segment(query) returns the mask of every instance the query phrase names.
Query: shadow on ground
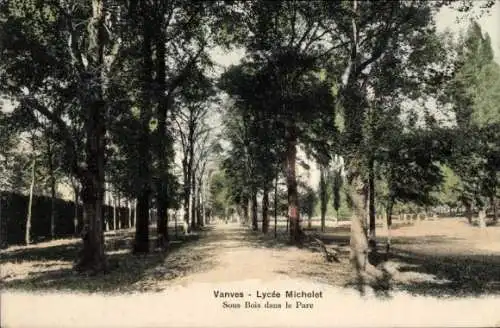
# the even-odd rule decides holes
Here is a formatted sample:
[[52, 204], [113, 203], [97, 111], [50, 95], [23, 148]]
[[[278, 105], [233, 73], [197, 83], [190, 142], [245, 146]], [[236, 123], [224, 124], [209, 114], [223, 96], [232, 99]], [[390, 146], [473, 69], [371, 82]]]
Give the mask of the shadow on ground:
[[433, 281], [412, 282], [407, 284], [403, 283], [397, 283], [394, 287], [407, 291], [413, 294], [443, 297], [453, 297], [476, 296], [491, 294], [500, 294], [500, 255], [464, 255], [460, 254], [443, 256], [424, 254], [397, 249], [395, 249], [389, 258], [394, 261], [402, 263], [399, 269], [400, 272], [412, 272], [421, 273], [434, 276], [436, 279]]
[[[383, 298], [391, 297], [391, 291], [405, 291], [415, 295], [419, 295], [439, 297], [467, 297], [485, 295], [500, 295], [500, 255], [465, 253], [461, 250], [453, 250], [452, 245], [466, 240], [465, 239], [438, 234], [424, 236], [401, 236], [393, 237], [391, 253], [388, 260], [397, 263], [400, 273], [399, 277], [391, 278], [387, 275], [372, 284], [376, 295]], [[335, 285], [342, 285], [346, 287], [357, 287], [356, 275], [349, 261], [350, 250], [349, 245], [349, 227], [339, 227], [331, 229], [325, 234], [316, 234], [312, 231], [308, 232], [317, 236], [328, 249], [335, 250], [340, 262], [329, 263], [324, 260], [317, 263], [312, 267], [303, 266], [298, 268], [299, 272], [310, 279], [323, 281]], [[385, 259], [385, 238], [378, 238], [378, 258], [376, 265]], [[321, 252], [316, 242], [306, 242], [302, 247], [314, 253]], [[434, 250], [447, 250], [442, 253]], [[403, 224], [396, 228], [407, 226]], [[274, 245], [271, 241], [269, 245]]]
[[214, 265], [213, 258], [213, 248], [201, 247], [202, 240], [212, 228], [207, 227], [196, 233], [184, 236], [171, 242], [169, 249], [165, 251], [157, 249], [146, 255], [135, 255], [131, 253], [132, 235], [123, 235], [106, 240], [106, 250], [110, 273], [96, 276], [89, 276], [77, 273], [72, 269], [72, 264], [81, 245], [80, 241], [74, 243], [62, 245], [21, 249], [2, 252], [0, 262], [3, 268], [2, 280], [0, 285], [4, 289], [11, 289], [33, 291], [45, 291], [49, 290], [87, 292], [122, 293], [138, 291], [160, 291], [155, 281], [168, 281], [190, 273], [208, 269]]

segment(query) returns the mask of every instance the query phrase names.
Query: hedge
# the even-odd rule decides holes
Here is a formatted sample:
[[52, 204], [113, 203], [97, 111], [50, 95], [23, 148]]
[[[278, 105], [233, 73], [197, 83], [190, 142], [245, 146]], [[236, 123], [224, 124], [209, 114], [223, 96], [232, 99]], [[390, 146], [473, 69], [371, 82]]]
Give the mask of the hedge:
[[[9, 245], [24, 244], [25, 240], [26, 218], [28, 209], [29, 197], [25, 195], [2, 191], [0, 195], [0, 244], [3, 248]], [[63, 238], [78, 235], [82, 225], [82, 205], [78, 205], [77, 225], [76, 230], [74, 225], [75, 213], [75, 202], [55, 198], [55, 238]], [[51, 197], [41, 196], [33, 196], [31, 227], [31, 238], [32, 242], [37, 242], [50, 239], [51, 201]], [[125, 207], [117, 208], [117, 225], [121, 228], [129, 228], [129, 209]], [[106, 222], [110, 230], [115, 230], [113, 219], [113, 206], [104, 206], [104, 213], [103, 228], [106, 228]]]

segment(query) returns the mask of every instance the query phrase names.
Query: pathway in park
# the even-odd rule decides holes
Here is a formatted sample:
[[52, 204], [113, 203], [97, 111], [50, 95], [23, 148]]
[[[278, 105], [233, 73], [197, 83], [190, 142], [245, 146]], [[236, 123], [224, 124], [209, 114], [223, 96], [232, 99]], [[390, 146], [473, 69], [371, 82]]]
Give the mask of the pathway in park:
[[[342, 283], [349, 279], [351, 270], [347, 263], [326, 263], [320, 253], [275, 242], [271, 236], [267, 238], [235, 223], [221, 223], [208, 228], [198, 241], [192, 242], [174, 251], [163, 260], [145, 271], [136, 283], [149, 292], [120, 295], [65, 293], [56, 292], [39, 294], [10, 291], [2, 294], [2, 327], [181, 327], [225, 327], [286, 326], [290, 327], [319, 326], [365, 327], [384, 326], [498, 326], [500, 322], [498, 311], [499, 297], [492, 297], [438, 299], [433, 297], [415, 296], [396, 291], [383, 300], [370, 293], [363, 297], [352, 288], [341, 287]], [[313, 292], [322, 297], [312, 298], [285, 298], [286, 291]], [[216, 293], [234, 293], [228, 297], [217, 297]], [[268, 301], [276, 306], [266, 308]], [[258, 296], [269, 295], [266, 299]]]
[[322, 264], [326, 267], [321, 253], [313, 253], [307, 249], [302, 249], [274, 241], [272, 236], [262, 237], [262, 233], [252, 233], [248, 228], [236, 223], [221, 223], [213, 226], [213, 230], [209, 231], [205, 241], [191, 251], [196, 252], [211, 250], [211, 254], [214, 265], [208, 270], [188, 275], [180, 279], [178, 283], [187, 284], [194, 282], [225, 282], [247, 280], [254, 280], [269, 281], [285, 279], [291, 277], [309, 277], [309, 279], [318, 279], [318, 277], [311, 277], [312, 272], [307, 271], [307, 266], [315, 267]]

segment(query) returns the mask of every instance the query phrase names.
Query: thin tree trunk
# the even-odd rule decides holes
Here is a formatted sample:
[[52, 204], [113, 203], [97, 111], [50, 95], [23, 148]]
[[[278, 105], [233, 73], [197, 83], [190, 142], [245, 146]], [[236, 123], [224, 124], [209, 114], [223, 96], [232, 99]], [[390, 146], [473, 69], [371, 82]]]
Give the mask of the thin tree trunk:
[[482, 228], [486, 228], [486, 212], [483, 206], [479, 210], [478, 217], [479, 227]]
[[114, 193], [112, 200], [113, 214], [113, 230], [116, 231], [117, 229], [117, 197]]
[[277, 218], [278, 200], [278, 180], [279, 176], [278, 175], [278, 171], [276, 171], [274, 191], [274, 237], [277, 238]]
[[0, 249], [6, 248], [8, 246], [8, 242], [7, 235], [8, 235], [6, 222], [3, 219], [2, 215], [3, 197], [3, 192], [4, 191], [0, 190]]
[[252, 230], [254, 231], [258, 231], [258, 225], [257, 206], [257, 193], [254, 191], [252, 191], [251, 200], [251, 204], [252, 224]]
[[132, 228], [132, 202], [129, 200], [127, 200], [128, 216], [128, 227], [126, 228]]
[[243, 214], [243, 223], [246, 224], [248, 223], [249, 219], [249, 210], [248, 201], [245, 196], [242, 202]]
[[470, 203], [466, 203], [465, 206], [465, 214], [469, 224], [471, 224], [473, 223], [472, 216], [472, 207]]
[[111, 195], [109, 183], [105, 184], [105, 195], [104, 210], [105, 208], [103, 219], [104, 219], [105, 227], [105, 231], [110, 231], [110, 222], [109, 217], [110, 219], [110, 213], [112, 205], [112, 195]]
[[493, 221], [492, 223], [496, 225], [498, 222], [498, 212], [497, 201], [495, 196], [494, 195], [491, 199], [491, 204], [493, 211]]
[[320, 200], [321, 222], [321, 232], [325, 232], [325, 222], [327, 206], [328, 196], [327, 192], [326, 177], [325, 167], [322, 165], [320, 165]]
[[55, 238], [55, 227], [56, 205], [56, 184], [54, 164], [52, 146], [51, 142], [47, 137], [47, 145], [48, 167], [50, 181], [51, 199], [50, 229], [51, 240]]
[[269, 229], [269, 217], [268, 213], [269, 207], [269, 192], [266, 186], [263, 191], [262, 208], [262, 229], [263, 233], [267, 233]]
[[192, 230], [197, 228], [196, 221], [196, 184], [194, 172], [193, 173], [191, 179], [191, 196], [190, 201], [191, 221], [191, 226]]
[[74, 202], [75, 206], [74, 211], [74, 232], [76, 236], [78, 233], [78, 216], [79, 210], [78, 212], [79, 206], [79, 191], [78, 187], [75, 186], [74, 189]]
[[117, 203], [117, 207], [116, 212], [117, 210], [117, 217], [116, 215], [117, 221], [117, 228], [118, 230], [122, 229], [122, 219], [121, 202], [121, 196], [118, 191], [116, 195]]
[[132, 225], [134, 228], [137, 224], [137, 198], [135, 198], [133, 204], [133, 221]]
[[197, 223], [198, 227], [202, 227], [204, 224], [204, 222], [202, 214], [202, 193], [203, 187], [201, 179], [197, 179], [197, 187], [198, 189], [196, 195], [196, 209]]
[[386, 210], [386, 212], [387, 218], [386, 216], [387, 224], [387, 231], [386, 250], [386, 259], [387, 261], [390, 255], [391, 239], [392, 218], [392, 216], [393, 200], [391, 198], [388, 203]]
[[295, 128], [292, 123], [287, 130], [287, 149], [286, 153], [287, 175], [288, 201], [288, 213], [290, 224], [290, 241], [294, 243], [300, 242], [301, 233], [300, 228], [300, 218], [297, 187], [296, 172], [297, 136], [296, 138]]
[[370, 158], [369, 169], [368, 194], [369, 196], [368, 202], [369, 208], [369, 234], [368, 234], [370, 250], [372, 251], [376, 251], [376, 220], [375, 213], [376, 215], [375, 202], [375, 179], [374, 164], [374, 160]]
[[28, 210], [26, 220], [25, 240], [25, 244], [29, 246], [31, 239], [31, 227], [32, 215], [33, 197], [35, 181], [36, 173], [35, 175], [36, 169], [36, 159], [33, 159], [32, 163], [31, 178], [29, 197]]
[[175, 226], [174, 231], [175, 237], [177, 240], [178, 236], [178, 213], [179, 212], [175, 211], [174, 218], [174, 228]]

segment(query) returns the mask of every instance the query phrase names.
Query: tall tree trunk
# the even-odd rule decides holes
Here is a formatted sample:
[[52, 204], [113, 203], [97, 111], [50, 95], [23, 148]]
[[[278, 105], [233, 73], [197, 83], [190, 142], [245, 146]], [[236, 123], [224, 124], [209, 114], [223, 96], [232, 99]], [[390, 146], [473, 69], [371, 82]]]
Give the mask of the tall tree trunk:
[[191, 221], [191, 228], [196, 230], [196, 187], [197, 189], [194, 171], [191, 178], [191, 196], [190, 201]]
[[394, 203], [393, 199], [389, 199], [386, 209], [387, 230], [386, 251], [386, 260], [388, 260], [390, 253], [391, 242], [392, 216], [393, 203]]
[[465, 208], [465, 214], [469, 224], [472, 224], [472, 207], [470, 203], [468, 202], [467, 202], [464, 204]]
[[189, 214], [190, 216], [189, 205], [190, 197], [191, 175], [188, 158], [189, 154], [185, 154], [185, 156], [183, 160], [183, 172], [184, 176], [183, 195], [183, 202], [184, 216], [183, 220], [186, 222], [188, 229], [188, 234], [191, 230], [190, 225]]
[[197, 187], [198, 189], [196, 195], [196, 208], [197, 226], [201, 228], [204, 224], [204, 222], [202, 214], [202, 193], [203, 187], [201, 179], [197, 179]]
[[134, 213], [133, 222], [133, 226], [136, 226], [137, 224], [137, 203], [138, 203], [137, 199], [138, 198], [134, 199], [133, 208], [134, 206]]
[[25, 245], [29, 245], [31, 241], [31, 227], [32, 215], [33, 197], [35, 181], [36, 173], [35, 175], [36, 169], [36, 160], [35, 157], [32, 161], [31, 179], [29, 197], [28, 209], [27, 214], [26, 220], [25, 241]]
[[340, 191], [342, 183], [342, 179], [341, 175], [339, 171], [335, 171], [334, 174], [332, 188], [333, 206], [336, 213], [335, 222], [336, 223], [338, 223], [339, 219], [339, 212], [341, 200]]
[[366, 189], [360, 177], [354, 177], [349, 187], [349, 193], [352, 210], [351, 222], [350, 245], [351, 252], [350, 255], [350, 259], [356, 271], [358, 280], [358, 287], [363, 294], [365, 292], [367, 273], [378, 278], [381, 278], [382, 272], [373, 266], [369, 261], [368, 254], [369, 254], [368, 243], [366, 232], [366, 212], [363, 206], [363, 196], [366, 192]]
[[105, 225], [105, 231], [110, 231], [110, 222], [109, 217], [110, 219], [110, 212], [112, 207], [113, 201], [112, 203], [112, 198], [109, 181], [107, 184], [105, 182], [105, 198], [104, 207], [105, 211], [103, 219], [104, 219]]
[[[157, 218], [158, 247], [165, 247], [169, 244], [168, 227], [168, 209], [169, 197], [168, 193], [169, 189], [168, 184], [168, 164], [169, 160], [166, 153], [167, 143], [167, 126], [166, 121], [168, 109], [170, 105], [170, 95], [165, 95], [166, 89], [166, 68], [165, 59], [166, 55], [165, 36], [164, 31], [158, 27], [156, 36], [157, 62], [157, 72], [156, 76], [158, 89], [157, 91], [158, 105], [158, 112], [157, 116], [158, 120], [157, 136], [157, 147], [156, 151], [158, 162], [158, 176], [156, 200]], [[161, 23], [164, 17], [159, 17]]]
[[76, 185], [73, 187], [74, 193], [74, 202], [75, 206], [74, 211], [74, 232], [76, 236], [78, 233], [78, 220], [79, 210], [78, 212], [79, 206], [79, 189]]
[[257, 195], [256, 191], [252, 191], [251, 200], [251, 204], [252, 224], [252, 230], [254, 231], [258, 231], [258, 225], [257, 206]]
[[137, 205], [136, 207], [137, 215], [136, 229], [135, 236], [134, 253], [149, 253], [149, 206], [150, 190], [146, 189], [144, 186], [137, 200]]
[[492, 223], [496, 225], [498, 222], [498, 212], [497, 201], [495, 196], [492, 196], [491, 199], [491, 204], [493, 212], [493, 221]]
[[327, 206], [328, 198], [327, 187], [325, 167], [322, 165], [320, 165], [320, 201], [321, 223], [321, 232], [325, 232], [325, 222]]
[[7, 229], [6, 220], [3, 219], [2, 212], [3, 200], [4, 194], [2, 190], [0, 188], [0, 249], [2, 249], [8, 247], [8, 238], [7, 240], [8, 233]]
[[246, 224], [248, 223], [249, 219], [249, 212], [248, 199], [245, 197], [244, 196], [242, 202], [243, 216], [243, 223]]
[[54, 163], [52, 144], [49, 138], [47, 138], [47, 147], [48, 167], [50, 183], [51, 199], [50, 227], [50, 233], [51, 239], [55, 239], [55, 227], [56, 205], [56, 183]]
[[127, 202], [128, 214], [128, 227], [126, 228], [130, 229], [132, 226], [132, 204], [130, 200], [128, 198]]
[[292, 123], [287, 129], [287, 146], [286, 153], [287, 175], [288, 203], [288, 213], [290, 224], [290, 241], [294, 243], [300, 242], [301, 233], [300, 228], [300, 218], [297, 187], [296, 172], [297, 137], [296, 134], [295, 127]]
[[376, 251], [376, 219], [375, 214], [376, 216], [375, 201], [375, 179], [374, 164], [374, 160], [370, 158], [369, 165], [368, 190], [369, 200], [368, 198], [369, 222], [369, 244], [371, 251]]
[[277, 169], [276, 171], [275, 181], [274, 192], [274, 237], [277, 238], [277, 222], [278, 204], [278, 186], [279, 174]]
[[478, 217], [479, 227], [482, 228], [486, 228], [486, 212], [484, 207], [480, 207], [479, 210]]
[[117, 230], [122, 229], [122, 219], [121, 202], [121, 196], [119, 192], [118, 191], [116, 195], [117, 205]]
[[86, 158], [86, 168], [84, 173], [81, 177], [83, 209], [83, 226], [82, 230], [83, 248], [79, 255], [79, 259], [75, 267], [78, 271], [105, 272], [107, 268], [107, 263], [104, 250], [103, 213], [105, 175], [104, 177], [105, 157], [105, 137], [106, 129], [105, 122], [107, 106], [104, 96], [105, 85], [104, 64], [104, 53], [107, 35], [106, 29], [104, 25], [106, 18], [106, 12], [103, 7], [103, 0], [92, 0], [92, 16], [88, 24], [89, 35], [88, 42], [89, 66], [82, 75], [82, 85], [87, 91], [84, 99], [85, 119], [84, 124], [86, 136], [85, 152]]
[[149, 19], [151, 18], [149, 4], [145, 1], [141, 1], [142, 17], [143, 23], [142, 58], [143, 62], [142, 73], [141, 107], [140, 118], [141, 126], [140, 135], [140, 139], [137, 144], [139, 156], [140, 180], [141, 184], [137, 201], [137, 215], [134, 250], [134, 253], [145, 253], [149, 252], [149, 217], [151, 189], [151, 175], [150, 132], [151, 108], [152, 86], [152, 73], [153, 67], [151, 43], [153, 32]]
[[268, 213], [269, 209], [269, 192], [267, 188], [268, 187], [264, 187], [263, 193], [262, 206], [262, 229], [263, 233], [267, 233], [269, 229], [269, 217]]
[[112, 205], [111, 203], [113, 210], [113, 230], [116, 231], [117, 229], [117, 198], [116, 194], [113, 194], [112, 201]]

